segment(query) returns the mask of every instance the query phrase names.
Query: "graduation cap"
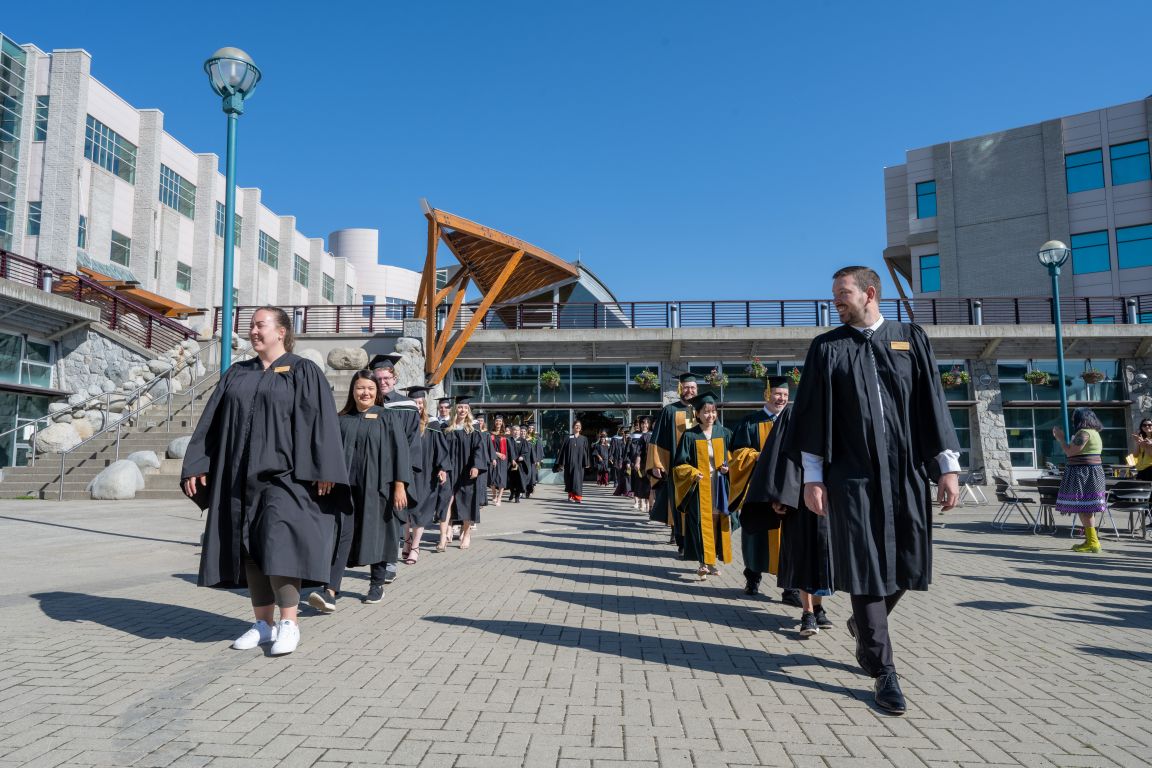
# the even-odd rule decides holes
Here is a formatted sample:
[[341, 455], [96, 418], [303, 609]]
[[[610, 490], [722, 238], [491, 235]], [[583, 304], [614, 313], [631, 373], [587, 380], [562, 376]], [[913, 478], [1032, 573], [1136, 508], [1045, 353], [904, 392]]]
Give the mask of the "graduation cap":
[[437, 400], [437, 405], [445, 405], [443, 404], [451, 405], [454, 400], [450, 397], [442, 397]]
[[789, 388], [792, 380], [786, 376], [769, 376], [766, 380], [768, 389]]
[[408, 397], [413, 399], [420, 398], [425, 398], [429, 388], [424, 386], [412, 386], [403, 390]]
[[456, 405], [463, 405], [468, 404], [472, 401], [472, 396], [464, 395], [456, 396], [453, 400]]
[[381, 354], [376, 355], [368, 362], [368, 370], [375, 370], [381, 368], [391, 368], [402, 359], [403, 355], [395, 353]]
[[704, 406], [710, 404], [716, 405], [720, 401], [720, 397], [715, 391], [707, 391], [697, 395], [688, 401], [697, 411]]
[[681, 384], [694, 383], [698, 381], [698, 377], [697, 374], [690, 372], [686, 372], [677, 375], [677, 379]]

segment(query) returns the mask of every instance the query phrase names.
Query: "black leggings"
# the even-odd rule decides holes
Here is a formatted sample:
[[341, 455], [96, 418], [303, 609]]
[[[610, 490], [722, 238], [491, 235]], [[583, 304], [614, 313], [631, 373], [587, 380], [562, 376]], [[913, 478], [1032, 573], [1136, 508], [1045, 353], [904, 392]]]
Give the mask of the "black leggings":
[[296, 607], [300, 600], [301, 579], [275, 576], [266, 576], [249, 554], [245, 553], [244, 563], [252, 605], [257, 608], [269, 606], [274, 604], [281, 609]]

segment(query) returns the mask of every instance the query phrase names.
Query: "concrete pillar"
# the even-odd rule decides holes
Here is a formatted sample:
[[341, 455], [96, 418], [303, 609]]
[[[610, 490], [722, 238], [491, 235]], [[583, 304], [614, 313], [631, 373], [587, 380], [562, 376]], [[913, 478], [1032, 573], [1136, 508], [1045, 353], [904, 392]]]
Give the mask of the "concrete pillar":
[[216, 184], [219, 162], [218, 156], [210, 153], [197, 154], [196, 202], [196, 214], [192, 252], [193, 264], [190, 297], [191, 305], [197, 307], [210, 307], [215, 305], [213, 298], [220, 289], [213, 286], [222, 280], [220, 259], [223, 251], [223, 240], [217, 238], [215, 230], [217, 197]]
[[[144, 289], [156, 291], [158, 287], [156, 277], [156, 261], [160, 247], [159, 235], [161, 231], [159, 193], [161, 159], [160, 155], [163, 132], [163, 115], [158, 109], [139, 110], [139, 132], [131, 238], [131, 251], [129, 267]], [[169, 241], [176, 237], [177, 221], [169, 224]]]
[[75, 271], [77, 232], [80, 213], [77, 208], [78, 169], [83, 167], [88, 88], [91, 61], [90, 54], [81, 50], [58, 50], [53, 53], [49, 82], [50, 110], [50, 129], [45, 143], [41, 193], [42, 217], [38, 251], [40, 261], [68, 271]]

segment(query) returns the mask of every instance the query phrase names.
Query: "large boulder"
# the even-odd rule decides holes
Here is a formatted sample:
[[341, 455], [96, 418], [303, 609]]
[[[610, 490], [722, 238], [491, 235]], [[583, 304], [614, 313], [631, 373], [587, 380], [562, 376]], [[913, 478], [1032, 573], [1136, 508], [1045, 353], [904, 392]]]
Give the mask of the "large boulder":
[[112, 463], [95, 477], [87, 487], [92, 499], [111, 500], [133, 499], [138, 491], [145, 487], [144, 477], [140, 469], [134, 461], [123, 459]]
[[182, 459], [184, 458], [192, 436], [185, 436], [172, 440], [169, 444], [166, 451], [167, 458], [174, 459]]
[[79, 436], [81, 440], [86, 440], [94, 434], [94, 431], [90, 422], [86, 419], [78, 419], [74, 417], [71, 425], [75, 431]]
[[154, 451], [145, 450], [133, 452], [126, 457], [128, 461], [134, 462], [143, 474], [153, 474], [159, 471], [161, 467], [161, 461]]
[[48, 404], [48, 410], [49, 414], [54, 414], [65, 411], [71, 411], [72, 407], [70, 404], [63, 402], [56, 402]]
[[147, 362], [147, 369], [155, 374], [163, 374], [173, 367], [172, 361], [166, 358], [158, 358]]
[[94, 433], [99, 431], [104, 428], [109, 421], [105, 411], [92, 410], [88, 411], [85, 419], [91, 427]]
[[37, 453], [58, 453], [69, 449], [77, 445], [82, 439], [76, 428], [70, 423], [54, 423], [48, 427], [38, 430], [35, 437], [35, 445]]
[[72, 406], [77, 406], [86, 401], [89, 397], [86, 391], [84, 392], [79, 392], [71, 395], [68, 399], [68, 404]]
[[366, 367], [368, 362], [368, 355], [364, 349], [356, 347], [339, 347], [331, 350], [327, 356], [328, 367], [334, 370], [360, 370]]
[[326, 363], [323, 355], [318, 351], [312, 348], [298, 349], [294, 350], [298, 355], [316, 364], [322, 371], [325, 370]]

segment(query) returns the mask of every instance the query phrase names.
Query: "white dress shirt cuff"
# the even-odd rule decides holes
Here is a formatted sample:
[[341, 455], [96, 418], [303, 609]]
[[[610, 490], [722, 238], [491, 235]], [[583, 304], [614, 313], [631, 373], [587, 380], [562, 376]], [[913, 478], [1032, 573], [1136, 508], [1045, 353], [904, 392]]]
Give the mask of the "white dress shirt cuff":
[[961, 469], [959, 461], [960, 456], [959, 452], [950, 450], [944, 450], [936, 457], [942, 474], [951, 473], [959, 473]]
[[823, 482], [823, 457], [805, 452], [802, 452], [803, 481], [806, 483]]

